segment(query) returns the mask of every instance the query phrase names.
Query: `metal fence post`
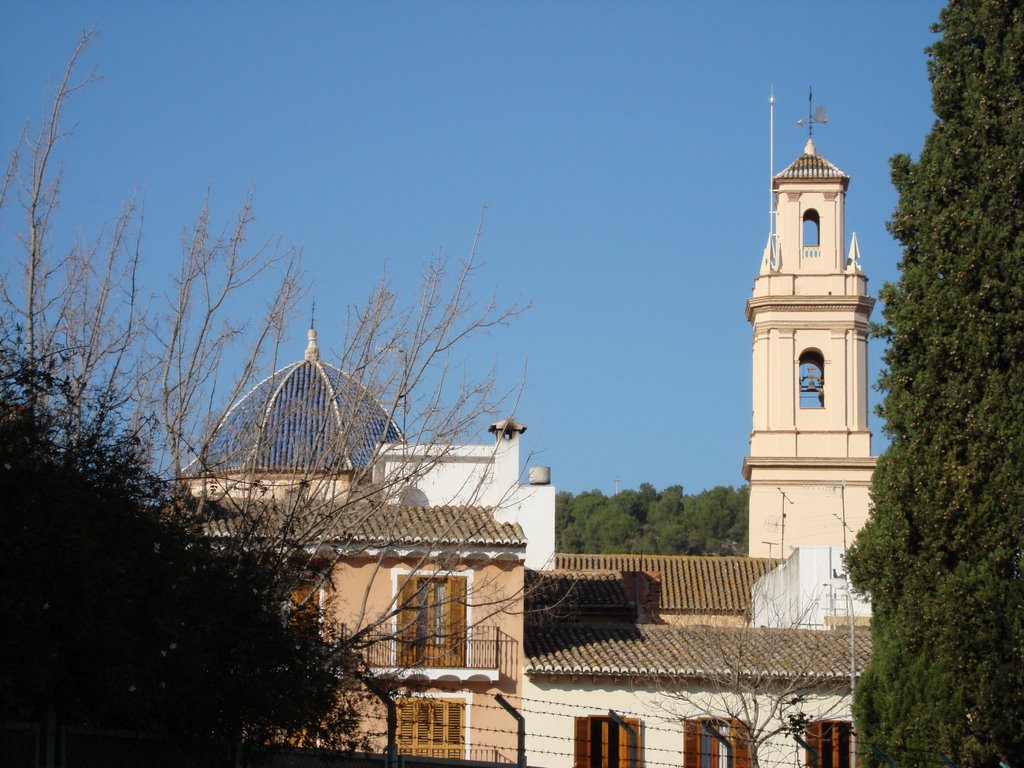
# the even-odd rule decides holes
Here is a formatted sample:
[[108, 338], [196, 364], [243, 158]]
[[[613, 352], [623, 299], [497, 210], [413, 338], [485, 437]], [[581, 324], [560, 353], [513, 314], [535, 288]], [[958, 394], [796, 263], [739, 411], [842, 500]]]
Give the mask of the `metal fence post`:
[[364, 682], [367, 689], [383, 702], [386, 708], [387, 730], [387, 742], [385, 758], [385, 768], [395, 768], [400, 765], [400, 759], [398, 755], [396, 735], [397, 727], [397, 706], [389, 691], [384, 688], [378, 686], [372, 678], [365, 678]]
[[796, 742], [802, 747], [810, 753], [812, 760], [812, 768], [818, 768], [819, 764], [819, 751], [812, 747], [802, 738], [797, 734], [794, 733], [793, 736]]
[[[630, 768], [638, 768], [638, 735], [635, 728], [629, 724], [615, 712], [609, 709], [608, 715], [616, 724], [627, 732], [628, 740], [628, 762]], [[730, 760], [730, 768], [732, 768]]]
[[896, 768], [896, 765], [893, 759], [889, 756], [879, 747], [875, 744], [871, 743], [870, 747], [873, 753], [881, 759], [886, 762], [889, 768]]
[[58, 763], [57, 758], [57, 721], [56, 712], [52, 704], [48, 707], [44, 744], [44, 761], [45, 768], [57, 768]]
[[523, 715], [510, 704], [507, 701], [501, 694], [495, 694], [495, 700], [517, 720], [517, 768], [527, 768], [526, 748], [525, 741], [526, 737], [525, 730], [525, 719]]

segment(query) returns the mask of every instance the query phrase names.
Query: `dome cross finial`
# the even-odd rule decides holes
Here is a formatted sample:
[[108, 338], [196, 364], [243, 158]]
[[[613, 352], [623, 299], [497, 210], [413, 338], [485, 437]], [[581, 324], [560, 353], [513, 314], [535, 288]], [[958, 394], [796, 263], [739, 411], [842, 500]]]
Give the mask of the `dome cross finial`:
[[308, 361], [319, 360], [319, 353], [317, 340], [317, 336], [315, 328], [315, 313], [316, 303], [314, 298], [312, 303], [311, 312], [310, 327], [307, 333], [307, 347], [303, 358]]

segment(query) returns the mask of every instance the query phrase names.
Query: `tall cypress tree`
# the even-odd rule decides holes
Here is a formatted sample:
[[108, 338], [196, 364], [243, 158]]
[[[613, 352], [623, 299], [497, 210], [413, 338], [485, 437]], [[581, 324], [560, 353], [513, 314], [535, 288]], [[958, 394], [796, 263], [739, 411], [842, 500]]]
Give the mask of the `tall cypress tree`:
[[935, 122], [917, 162], [902, 154], [892, 160], [892, 177], [900, 198], [889, 229], [903, 246], [900, 280], [883, 288], [884, 320], [876, 333], [889, 342], [879, 386], [886, 393], [882, 411], [891, 443], [874, 474], [873, 513], [848, 557], [855, 585], [870, 592], [874, 606], [874, 658], [859, 684], [854, 706], [862, 744], [877, 743], [903, 766], [937, 764], [940, 751], [968, 766], [994, 764], [999, 755], [1013, 766], [1024, 765], [1024, 368], [1024, 11], [1019, 0], [951, 0], [934, 29], [942, 35], [928, 50]]

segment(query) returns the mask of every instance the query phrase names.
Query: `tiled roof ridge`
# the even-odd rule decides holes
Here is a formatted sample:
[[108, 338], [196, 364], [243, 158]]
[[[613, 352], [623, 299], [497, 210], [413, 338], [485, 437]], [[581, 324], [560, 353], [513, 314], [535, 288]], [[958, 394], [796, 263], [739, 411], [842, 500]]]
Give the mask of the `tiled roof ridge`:
[[593, 580], [604, 579], [617, 579], [621, 578], [621, 571], [614, 569], [595, 569], [591, 570], [563, 569], [558, 567], [541, 572], [546, 575], [557, 576], [568, 576], [579, 579], [589, 579]]
[[725, 555], [705, 554], [701, 555], [679, 554], [622, 553], [556, 553], [556, 559], [573, 559], [577, 558], [598, 559], [614, 559], [652, 561], [664, 560], [669, 561], [701, 560], [716, 561], [751, 561], [770, 560], [780, 562], [778, 558], [754, 557], [743, 555]]

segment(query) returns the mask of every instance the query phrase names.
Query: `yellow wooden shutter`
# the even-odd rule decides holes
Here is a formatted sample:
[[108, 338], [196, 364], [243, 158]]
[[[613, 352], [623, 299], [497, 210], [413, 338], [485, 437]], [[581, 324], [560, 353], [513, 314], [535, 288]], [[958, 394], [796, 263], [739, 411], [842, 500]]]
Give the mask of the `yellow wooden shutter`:
[[429, 705], [430, 717], [430, 731], [429, 750], [423, 753], [433, 757], [450, 757], [448, 749], [446, 723], [449, 702], [436, 700], [431, 700]]
[[417, 603], [419, 579], [410, 576], [400, 581], [397, 642], [398, 648], [397, 658], [399, 665], [404, 666], [415, 664], [417, 655], [416, 644], [417, 621], [419, 610]]
[[448, 749], [447, 757], [451, 758], [460, 759], [464, 757], [464, 715], [465, 703], [457, 701], [447, 701], [446, 706], [446, 724], [444, 739]]
[[443, 758], [463, 759], [465, 751], [465, 702], [456, 700], [417, 698], [410, 697], [396, 700], [397, 729], [396, 736], [401, 754]]
[[445, 593], [447, 625], [446, 630], [446, 642], [445, 665], [452, 667], [464, 667], [466, 663], [466, 613], [467, 581], [465, 577], [452, 577], [447, 578]]
[[415, 699], [400, 699], [396, 702], [397, 708], [397, 728], [396, 737], [399, 749], [402, 753], [407, 753], [412, 749], [415, 739], [415, 724], [416, 720]]
[[432, 702], [428, 700], [417, 700], [415, 745], [421, 755], [424, 749], [429, 751], [433, 744], [431, 725], [432, 727]]

